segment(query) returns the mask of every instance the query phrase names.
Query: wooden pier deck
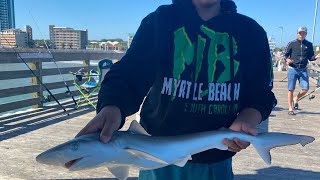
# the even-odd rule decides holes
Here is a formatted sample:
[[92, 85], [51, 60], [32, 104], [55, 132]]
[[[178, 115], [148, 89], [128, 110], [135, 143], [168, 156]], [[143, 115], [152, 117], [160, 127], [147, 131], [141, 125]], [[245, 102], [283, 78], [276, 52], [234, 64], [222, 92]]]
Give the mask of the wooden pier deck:
[[[73, 111], [67, 116], [57, 107], [47, 107], [30, 111], [27, 111], [0, 117], [0, 180], [25, 179], [53, 179], [57, 180], [78, 179], [96, 180], [100, 179], [107, 180], [116, 180], [105, 167], [87, 171], [77, 172], [68, 172], [66, 169], [46, 166], [36, 163], [35, 158], [39, 153], [53, 146], [73, 138], [76, 133], [96, 114], [90, 106]], [[273, 111], [269, 120], [261, 125], [261, 130], [278, 131], [290, 133], [302, 134], [314, 136], [317, 140], [303, 148], [298, 145], [284, 147], [275, 149], [271, 151], [272, 158], [272, 166], [266, 166], [251, 146], [235, 156], [233, 164], [235, 179], [270, 180], [270, 179], [311, 180], [320, 179], [320, 91], [315, 92], [316, 98], [310, 101], [306, 98], [300, 102], [301, 109], [296, 116], [291, 116], [287, 115], [287, 92], [286, 88], [287, 82], [275, 82], [274, 93], [275, 91], [278, 101], [278, 105]], [[285, 76], [285, 72], [275, 72], [276, 81], [282, 80]], [[137, 171], [130, 171], [131, 180], [137, 180]], [[313, 84], [311, 90], [316, 88]]]

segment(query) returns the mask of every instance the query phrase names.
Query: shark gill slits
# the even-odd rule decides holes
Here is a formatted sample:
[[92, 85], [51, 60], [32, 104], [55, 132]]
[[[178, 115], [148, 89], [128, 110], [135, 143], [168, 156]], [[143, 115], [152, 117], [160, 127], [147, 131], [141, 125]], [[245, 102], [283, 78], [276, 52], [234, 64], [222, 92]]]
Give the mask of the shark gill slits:
[[75, 143], [70, 144], [70, 149], [74, 151], [76, 151], [78, 149], [79, 145], [76, 141]]

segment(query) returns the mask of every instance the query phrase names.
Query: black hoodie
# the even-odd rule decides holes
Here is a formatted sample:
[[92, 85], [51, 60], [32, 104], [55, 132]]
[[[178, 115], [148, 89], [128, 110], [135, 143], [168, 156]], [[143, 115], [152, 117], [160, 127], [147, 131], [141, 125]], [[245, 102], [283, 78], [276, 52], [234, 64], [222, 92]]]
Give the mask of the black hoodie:
[[[262, 114], [263, 120], [267, 119], [276, 102], [272, 89], [272, 80], [273, 76], [270, 53], [267, 37], [264, 29], [253, 20], [243, 15], [236, 13], [236, 4], [231, 0], [221, 0], [221, 14], [207, 21], [203, 21], [198, 15], [190, 0], [176, 0], [170, 5], [161, 6], [154, 12], [144, 18], [125, 56], [112, 67], [102, 83], [97, 108], [98, 113], [105, 105], [114, 105], [120, 108], [123, 118], [137, 112], [145, 96], [146, 97], [141, 110], [141, 124], [151, 135], [164, 136], [184, 134], [218, 129], [222, 127], [229, 127], [241, 111], [246, 108], [255, 108]], [[202, 163], [211, 163], [230, 158], [235, 153], [213, 149], [193, 156], [193, 162]]]

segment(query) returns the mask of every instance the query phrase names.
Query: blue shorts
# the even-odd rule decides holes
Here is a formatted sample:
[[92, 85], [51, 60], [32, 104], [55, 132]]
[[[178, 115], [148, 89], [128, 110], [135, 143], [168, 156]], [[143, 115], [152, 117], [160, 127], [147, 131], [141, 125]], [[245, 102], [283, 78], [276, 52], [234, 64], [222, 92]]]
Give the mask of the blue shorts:
[[180, 167], [173, 165], [158, 169], [154, 170], [140, 171], [139, 176], [139, 180], [233, 180], [234, 176], [232, 170], [232, 158], [219, 162], [211, 164], [201, 164], [188, 162], [184, 167]]
[[297, 69], [289, 67], [288, 70], [288, 75], [287, 73], [288, 81], [288, 90], [294, 90], [296, 85], [296, 82], [298, 79], [301, 89], [306, 90], [310, 89], [309, 88], [309, 78], [307, 68], [301, 69]]

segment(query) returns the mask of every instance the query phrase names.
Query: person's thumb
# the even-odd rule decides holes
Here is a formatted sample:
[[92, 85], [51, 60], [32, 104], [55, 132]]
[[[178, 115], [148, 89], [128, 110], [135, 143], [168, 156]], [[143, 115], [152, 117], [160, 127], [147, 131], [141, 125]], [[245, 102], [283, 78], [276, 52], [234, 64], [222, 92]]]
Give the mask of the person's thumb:
[[113, 132], [117, 130], [118, 128], [117, 129], [114, 123], [107, 123], [106, 121], [105, 125], [102, 130], [100, 136], [100, 141], [104, 143], [106, 143], [111, 139]]
[[101, 133], [100, 137], [100, 141], [104, 143], [110, 142], [108, 141], [112, 138], [111, 137], [110, 135], [102, 135]]

